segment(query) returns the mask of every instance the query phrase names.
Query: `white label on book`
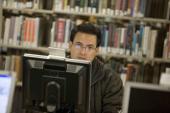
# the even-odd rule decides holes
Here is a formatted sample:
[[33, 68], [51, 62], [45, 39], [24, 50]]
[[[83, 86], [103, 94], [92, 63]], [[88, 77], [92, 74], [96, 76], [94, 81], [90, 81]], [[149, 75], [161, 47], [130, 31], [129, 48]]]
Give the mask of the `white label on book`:
[[166, 73], [170, 74], [170, 68], [167, 67], [166, 69]]
[[160, 85], [166, 85], [170, 86], [170, 81], [169, 83], [170, 79], [170, 74], [168, 73], [162, 73], [160, 79]]
[[75, 12], [79, 12], [80, 10], [79, 6], [76, 6], [75, 8]]
[[96, 8], [92, 8], [92, 13], [95, 14], [96, 12]]
[[80, 8], [80, 13], [83, 13], [83, 8]]
[[106, 14], [106, 9], [104, 7], [102, 10], [102, 14]]
[[90, 7], [88, 7], [87, 13], [91, 13], [92, 11], [91, 12], [92, 8]]

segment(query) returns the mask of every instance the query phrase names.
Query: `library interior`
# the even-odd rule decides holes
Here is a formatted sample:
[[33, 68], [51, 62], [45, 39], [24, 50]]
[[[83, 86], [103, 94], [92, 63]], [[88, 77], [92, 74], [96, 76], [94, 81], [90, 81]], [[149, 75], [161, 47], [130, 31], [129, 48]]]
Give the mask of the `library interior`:
[[0, 0], [0, 113], [170, 113], [170, 31], [170, 0]]

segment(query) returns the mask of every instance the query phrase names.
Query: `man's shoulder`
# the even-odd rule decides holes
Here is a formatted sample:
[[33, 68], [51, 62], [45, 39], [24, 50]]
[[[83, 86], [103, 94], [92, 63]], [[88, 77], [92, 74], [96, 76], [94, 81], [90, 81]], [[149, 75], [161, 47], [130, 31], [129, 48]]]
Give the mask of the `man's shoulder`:
[[106, 77], [111, 76], [117, 76], [118, 75], [114, 70], [112, 67], [113, 66], [109, 63], [104, 63], [106, 62], [99, 60], [101, 59], [95, 58], [95, 61], [93, 65], [94, 68], [92, 69], [96, 70], [97, 73], [100, 73], [100, 76], [108, 76]]

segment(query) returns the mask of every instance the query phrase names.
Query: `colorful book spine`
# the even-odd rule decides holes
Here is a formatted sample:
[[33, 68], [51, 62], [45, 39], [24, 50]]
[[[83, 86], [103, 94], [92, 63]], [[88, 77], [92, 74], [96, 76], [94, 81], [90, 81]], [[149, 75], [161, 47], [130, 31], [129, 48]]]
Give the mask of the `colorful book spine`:
[[64, 43], [64, 39], [65, 29], [65, 19], [63, 18], [58, 18], [56, 22], [57, 29], [56, 30], [56, 37], [57, 47], [61, 48], [63, 43]]

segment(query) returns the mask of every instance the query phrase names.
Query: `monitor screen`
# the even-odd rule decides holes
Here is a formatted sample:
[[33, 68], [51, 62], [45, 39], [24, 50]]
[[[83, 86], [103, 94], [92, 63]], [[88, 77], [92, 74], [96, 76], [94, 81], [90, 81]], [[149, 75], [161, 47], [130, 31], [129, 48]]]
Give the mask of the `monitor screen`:
[[123, 103], [123, 113], [170, 113], [170, 88], [163, 86], [151, 84], [138, 83], [132, 82], [128, 82], [125, 86], [124, 98]]
[[14, 74], [6, 71], [0, 71], [0, 113], [10, 113], [11, 111], [12, 104], [14, 91], [15, 85], [15, 79]]
[[29, 110], [45, 112], [51, 112], [60, 113], [64, 112], [79, 113], [89, 113], [90, 109], [90, 95], [91, 73], [91, 63], [88, 61], [79, 60], [66, 58], [53, 58], [48, 56], [38, 55], [29, 54], [25, 54], [23, 60], [24, 65], [23, 78], [23, 105], [24, 109], [29, 111]]

